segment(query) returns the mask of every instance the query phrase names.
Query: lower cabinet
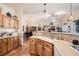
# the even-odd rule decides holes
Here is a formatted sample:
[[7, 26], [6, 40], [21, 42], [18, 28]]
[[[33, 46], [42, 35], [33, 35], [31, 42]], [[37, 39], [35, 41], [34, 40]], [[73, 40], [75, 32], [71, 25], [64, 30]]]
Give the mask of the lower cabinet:
[[42, 40], [38, 40], [37, 38], [36, 47], [36, 54], [39, 56], [43, 56], [43, 41]]
[[34, 39], [30, 39], [29, 43], [30, 41], [30, 54], [32, 55], [36, 55], [36, 40]]
[[7, 44], [7, 39], [0, 39], [0, 55], [3, 55], [7, 53], [8, 51], [8, 47], [7, 46], [8, 42]]
[[14, 41], [13, 37], [9, 38], [8, 39], [8, 51], [11, 51], [13, 48], [13, 39]]
[[48, 42], [38, 39], [30, 39], [30, 53], [31, 55], [42, 56], [54, 56], [54, 45]]
[[14, 37], [14, 38], [13, 42], [14, 40], [13, 47], [15, 48], [19, 46], [19, 37], [18, 36]]
[[7, 37], [9, 38], [0, 39], [0, 55], [4, 55], [14, 49], [19, 46], [19, 36], [15, 36], [17, 37]]
[[44, 44], [43, 48], [44, 54], [42, 55], [46, 56], [50, 56], [54, 55], [54, 47], [53, 49], [54, 45], [53, 44], [46, 42], [44, 42]]

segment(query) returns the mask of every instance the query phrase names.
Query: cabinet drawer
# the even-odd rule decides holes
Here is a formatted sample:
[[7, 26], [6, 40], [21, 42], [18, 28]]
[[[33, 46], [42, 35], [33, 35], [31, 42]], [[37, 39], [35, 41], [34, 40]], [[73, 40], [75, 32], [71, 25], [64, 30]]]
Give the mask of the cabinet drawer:
[[5, 38], [4, 40], [3, 38], [3, 42], [6, 44], [8, 44], [8, 38]]
[[30, 43], [35, 42], [36, 42], [36, 39], [32, 38], [30, 39]]
[[44, 46], [49, 48], [52, 49], [52, 44], [47, 42], [44, 42]]

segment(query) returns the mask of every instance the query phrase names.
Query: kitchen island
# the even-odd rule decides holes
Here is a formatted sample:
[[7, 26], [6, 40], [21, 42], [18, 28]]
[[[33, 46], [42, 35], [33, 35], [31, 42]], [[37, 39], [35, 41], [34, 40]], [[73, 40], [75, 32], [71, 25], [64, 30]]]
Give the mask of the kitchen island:
[[[38, 40], [38, 39], [52, 44], [51, 45], [49, 47], [50, 48], [50, 51], [52, 51], [52, 52], [49, 52], [49, 49], [45, 51], [48, 53], [48, 56], [51, 56], [53, 52], [53, 56], [79, 56], [79, 51], [77, 51], [71, 47], [72, 44], [70, 42], [67, 41], [63, 41], [64, 40], [50, 39], [49, 37], [45, 37], [45, 36], [32, 36], [32, 37], [30, 37], [30, 39], [32, 42], [37, 42], [37, 41], [33, 41], [33, 40]], [[36, 50], [36, 52], [33, 50], [32, 51], [34, 54], [39, 54], [37, 53], [37, 49], [35, 49]], [[43, 51], [45, 50], [43, 49], [43, 51], [40, 49], [42, 51], [41, 53], [42, 53], [41, 55], [44, 55]], [[29, 47], [31, 48], [34, 49], [32, 48], [34, 46], [32, 45], [32, 47]], [[51, 45], [52, 45], [52, 48], [51, 48]], [[44, 45], [44, 43], [42, 43]], [[33, 43], [34, 44], [34, 43]], [[36, 44], [35, 45], [36, 45]], [[49, 45], [49, 44], [48, 44]], [[52, 49], [52, 50], [51, 50]], [[31, 50], [30, 50], [31, 51]]]

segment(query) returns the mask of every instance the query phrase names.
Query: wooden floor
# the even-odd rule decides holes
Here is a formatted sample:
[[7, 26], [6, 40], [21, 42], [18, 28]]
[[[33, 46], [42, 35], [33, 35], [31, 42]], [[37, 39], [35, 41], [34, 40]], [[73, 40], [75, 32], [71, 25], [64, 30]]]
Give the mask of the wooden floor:
[[29, 51], [29, 46], [28, 42], [30, 41], [26, 41], [25, 43], [24, 41], [24, 45], [17, 48], [13, 50], [4, 56], [30, 56]]

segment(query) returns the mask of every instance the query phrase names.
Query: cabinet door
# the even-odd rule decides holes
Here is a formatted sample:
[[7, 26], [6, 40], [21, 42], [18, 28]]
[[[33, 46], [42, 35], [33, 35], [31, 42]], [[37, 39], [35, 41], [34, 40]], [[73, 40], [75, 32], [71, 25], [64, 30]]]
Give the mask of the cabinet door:
[[36, 39], [31, 38], [29, 42], [30, 42], [30, 54], [32, 55], [36, 55]]
[[13, 37], [9, 37], [11, 38], [8, 38], [8, 51], [12, 50], [13, 48]]
[[18, 47], [19, 41], [18, 37], [16, 37], [18, 36], [14, 37], [13, 42], [14, 40], [13, 46], [14, 48]]
[[0, 28], [2, 25], [2, 14], [0, 14]]
[[18, 40], [18, 46], [21, 46], [21, 43], [20, 36], [17, 36]]
[[9, 20], [10, 20], [8, 16], [3, 16], [3, 26], [5, 27], [9, 27]]
[[43, 41], [41, 40], [37, 40], [36, 45], [36, 54], [39, 56], [43, 56]]
[[0, 55], [3, 55], [8, 52], [7, 47], [7, 42], [8, 44], [7, 39], [1, 39], [0, 42]]
[[43, 50], [44, 52], [44, 56], [50, 56], [54, 55], [54, 50], [53, 52], [54, 48], [53, 49], [52, 44], [47, 42], [44, 42], [44, 46]]
[[19, 27], [19, 20], [15, 20], [14, 26], [17, 30]]
[[10, 18], [10, 28], [14, 28], [14, 19]]

